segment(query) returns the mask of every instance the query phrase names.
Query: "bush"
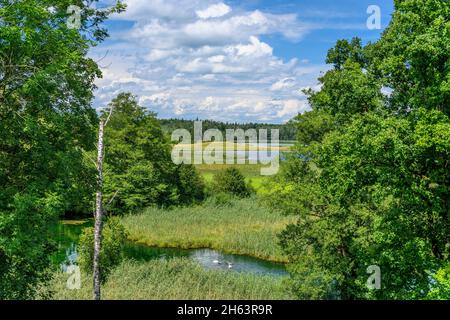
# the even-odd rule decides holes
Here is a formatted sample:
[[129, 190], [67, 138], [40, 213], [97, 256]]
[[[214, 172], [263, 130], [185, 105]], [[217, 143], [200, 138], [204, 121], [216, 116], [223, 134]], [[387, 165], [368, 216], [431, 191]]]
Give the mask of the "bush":
[[236, 168], [230, 167], [218, 173], [214, 176], [214, 180], [212, 186], [212, 190], [214, 194], [220, 193], [224, 193], [229, 194], [243, 198], [248, 197], [253, 193], [251, 186], [246, 183], [244, 177], [240, 171]]
[[[104, 282], [111, 270], [122, 262], [123, 258], [123, 247], [127, 238], [127, 233], [123, 225], [119, 222], [118, 218], [109, 218], [104, 226], [102, 234], [102, 243], [100, 257], [101, 279]], [[84, 229], [79, 241], [79, 250], [78, 263], [83, 271], [87, 273], [91, 273], [93, 268], [94, 240], [94, 228], [90, 227]]]
[[203, 179], [193, 165], [180, 165], [177, 169], [177, 175], [179, 195], [179, 203], [184, 204], [190, 204], [203, 201], [205, 197], [205, 184]]

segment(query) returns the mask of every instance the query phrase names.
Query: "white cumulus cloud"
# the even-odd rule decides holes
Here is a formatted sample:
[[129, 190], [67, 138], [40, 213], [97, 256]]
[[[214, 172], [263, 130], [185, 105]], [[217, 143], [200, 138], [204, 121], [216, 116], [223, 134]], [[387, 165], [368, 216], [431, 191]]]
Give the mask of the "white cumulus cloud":
[[197, 10], [196, 12], [197, 16], [201, 18], [202, 19], [214, 18], [221, 17], [225, 15], [226, 15], [232, 11], [231, 7], [223, 3], [219, 3], [210, 6], [206, 9], [202, 10]]
[[299, 20], [295, 14], [276, 14], [259, 10], [246, 11], [215, 0], [125, 0], [129, 7], [124, 15], [117, 16], [113, 19], [131, 21], [129, 27], [111, 33], [114, 43], [98, 46], [91, 54], [94, 59], [100, 59], [103, 67], [103, 79], [97, 80], [96, 106], [104, 106], [120, 91], [129, 91], [138, 96], [142, 105], [158, 113], [160, 117], [206, 118], [227, 121], [257, 121], [284, 122], [308, 108], [305, 95], [299, 94], [299, 88], [316, 86], [319, 73], [325, 66], [315, 66], [304, 60], [285, 60], [274, 54], [274, 48], [263, 37], [267, 35], [280, 37], [286, 41], [297, 42], [310, 31], [310, 26]]

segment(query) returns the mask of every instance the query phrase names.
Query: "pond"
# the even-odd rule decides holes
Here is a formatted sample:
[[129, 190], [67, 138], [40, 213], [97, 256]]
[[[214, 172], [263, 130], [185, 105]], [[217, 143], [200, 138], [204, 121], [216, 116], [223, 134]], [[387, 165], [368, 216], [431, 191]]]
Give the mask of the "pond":
[[[129, 259], [133, 259], [139, 261], [148, 261], [156, 259], [168, 259], [176, 257], [185, 257], [197, 262], [205, 269], [210, 270], [225, 270], [231, 272], [239, 272], [275, 276], [287, 276], [288, 274], [283, 264], [263, 260], [247, 256], [228, 254], [223, 253], [219, 251], [210, 249], [189, 249], [167, 248], [156, 248], [132, 242], [128, 242], [124, 247], [124, 256]], [[61, 265], [63, 270], [68, 263], [76, 262], [77, 254], [76, 244], [84, 227], [92, 227], [92, 220], [63, 220], [53, 229], [58, 243], [58, 252], [53, 258], [55, 264]]]

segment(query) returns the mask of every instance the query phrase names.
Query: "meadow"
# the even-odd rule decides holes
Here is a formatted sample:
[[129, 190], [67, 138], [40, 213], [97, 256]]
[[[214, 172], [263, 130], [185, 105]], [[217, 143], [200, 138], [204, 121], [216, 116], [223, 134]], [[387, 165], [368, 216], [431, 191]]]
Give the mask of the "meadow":
[[276, 262], [286, 262], [287, 260], [279, 248], [277, 234], [283, 230], [287, 224], [294, 222], [294, 218], [284, 216], [280, 213], [266, 208], [258, 202], [256, 198], [228, 200], [223, 203], [218, 203], [216, 198], [211, 198], [202, 205], [191, 207], [185, 207], [175, 208], [171, 210], [155, 208], [149, 208], [138, 214], [129, 215], [122, 218], [122, 222], [129, 233], [129, 239], [139, 243], [157, 247], [192, 248], [210, 248], [233, 254], [245, 255]]
[[[246, 182], [250, 184], [257, 194], [265, 194], [265, 186], [271, 177], [261, 175], [261, 168], [269, 166], [259, 163], [255, 164], [251, 164], [247, 162], [246, 164], [233, 165], [229, 164], [196, 164], [195, 166], [198, 171], [203, 177], [207, 183], [212, 182], [215, 174], [230, 167], [235, 167], [245, 176]], [[260, 145], [256, 146], [248, 143], [246, 144], [233, 144], [225, 142], [221, 143], [215, 142], [202, 143], [202, 149], [204, 150], [208, 147], [217, 147], [222, 144], [223, 150], [230, 150], [251, 152], [258, 151], [265, 151], [269, 150], [275, 152], [281, 152], [286, 153], [290, 152], [291, 148], [295, 141], [281, 141], [279, 145], [268, 146]], [[194, 145], [183, 145], [191, 147], [193, 151]]]
[[[142, 300], [230, 300], [284, 300], [291, 299], [283, 284], [284, 279], [280, 277], [272, 277], [222, 271], [208, 271], [201, 268], [198, 264], [183, 258], [175, 258], [166, 260], [155, 260], [143, 263], [130, 260], [126, 260], [117, 267], [110, 275], [102, 288], [102, 297], [106, 300], [119, 300], [123, 299]], [[92, 277], [81, 275], [81, 290], [67, 290], [66, 283], [68, 275], [58, 272], [53, 279], [51, 284], [44, 293], [52, 292], [52, 299], [63, 300], [92, 299]]]

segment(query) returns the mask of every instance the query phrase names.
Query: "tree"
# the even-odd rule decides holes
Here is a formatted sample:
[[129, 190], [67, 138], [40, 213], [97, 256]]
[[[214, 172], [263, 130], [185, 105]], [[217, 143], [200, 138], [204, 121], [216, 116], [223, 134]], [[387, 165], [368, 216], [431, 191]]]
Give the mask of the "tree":
[[203, 201], [205, 198], [205, 183], [202, 177], [193, 165], [179, 165], [177, 167], [175, 176], [178, 183], [179, 197], [178, 196], [179, 203], [187, 205], [190, 204]]
[[[296, 154], [283, 166], [280, 180], [272, 189], [271, 202], [289, 214], [298, 215], [298, 223], [289, 226], [280, 237], [281, 244], [290, 258], [291, 288], [300, 298], [385, 299], [411, 299], [437, 297], [446, 294], [446, 273], [450, 244], [449, 200], [450, 180], [448, 165], [450, 161], [450, 122], [448, 110], [449, 9], [449, 2], [441, 0], [404, 0], [395, 2], [396, 9], [390, 25], [378, 41], [363, 48], [366, 64], [362, 66], [351, 58], [334, 57], [336, 67], [321, 78], [322, 88], [319, 92], [308, 92], [313, 113], [299, 118], [300, 139]], [[370, 290], [366, 288], [367, 266], [376, 265], [381, 268], [382, 290]], [[334, 125], [331, 130], [324, 130], [318, 111], [323, 111], [332, 116]], [[382, 84], [392, 90], [391, 94], [383, 97], [380, 91]], [[304, 129], [305, 119], [313, 123], [311, 132]]]
[[371, 57], [372, 61], [370, 68], [372, 73], [380, 76], [385, 87], [392, 89], [392, 93], [389, 98], [390, 109], [394, 112], [407, 112], [411, 109], [425, 107], [429, 109], [437, 109], [450, 115], [450, 79], [449, 75], [450, 55], [450, 44], [448, 40], [450, 32], [450, 3], [445, 0], [396, 0], [392, 21], [380, 40], [368, 48], [368, 53]]
[[[0, 299], [18, 299], [31, 298], [35, 295], [38, 285], [48, 280], [48, 268], [53, 247], [48, 241], [47, 230], [56, 217], [73, 207], [73, 202], [91, 191], [87, 181], [78, 184], [78, 178], [83, 176], [83, 150], [90, 150], [95, 139], [96, 113], [90, 106], [95, 78], [101, 75], [95, 62], [86, 57], [88, 48], [105, 39], [107, 32], [101, 25], [110, 13], [122, 11], [124, 7], [119, 3], [110, 9], [100, 10], [87, 6], [94, 1], [82, 1], [48, 0], [44, 1], [28, 0], [20, 1], [0, 0], [0, 111], [0, 218]], [[83, 11], [80, 30], [70, 29], [66, 23], [68, 16], [66, 12], [68, 4], [78, 4]]]
[[335, 47], [329, 50], [326, 59], [326, 63], [334, 65], [335, 69], [341, 69], [347, 61], [358, 63], [361, 67], [365, 67], [366, 61], [362, 46], [361, 39], [355, 36], [350, 42], [346, 39], [338, 40]]
[[102, 242], [103, 212], [103, 169], [104, 147], [104, 130], [109, 121], [113, 111], [113, 107], [110, 107], [109, 113], [107, 119], [100, 119], [97, 149], [97, 161], [96, 165], [97, 169], [97, 184], [96, 193], [94, 231], [93, 260], [93, 295], [95, 300], [100, 300], [101, 296], [101, 274], [100, 257], [102, 246]]
[[323, 139], [324, 135], [333, 130], [335, 125], [333, 116], [325, 111], [321, 111], [314, 109], [315, 110], [308, 111], [303, 114], [300, 114], [292, 120], [292, 124], [296, 126], [297, 136], [297, 140], [299, 144], [303, 146], [307, 146], [313, 143], [318, 143]]
[[[300, 217], [297, 225], [289, 227], [281, 237], [283, 245], [295, 263], [295, 270], [304, 270], [296, 276], [297, 292], [300, 296], [308, 294], [308, 288], [303, 287], [305, 283], [312, 283], [320, 269], [327, 278], [335, 280], [333, 286], [327, 281], [323, 281], [323, 298], [334, 292], [344, 299], [357, 298], [404, 298], [424, 297], [429, 288], [429, 278], [427, 270], [436, 270], [448, 256], [448, 231], [450, 227], [448, 216], [448, 189], [450, 176], [444, 165], [448, 160], [450, 120], [438, 112], [431, 115], [423, 111], [415, 115], [418, 119], [412, 123], [406, 119], [386, 118], [372, 114], [357, 117], [351, 124], [325, 137], [313, 161], [320, 171], [309, 171], [310, 177], [301, 186], [308, 205], [303, 207], [297, 204]], [[365, 282], [367, 278], [366, 268], [371, 265], [378, 265], [383, 273], [383, 290], [370, 292], [366, 289]]]
[[233, 167], [229, 167], [222, 171], [221, 171], [214, 176], [213, 188], [212, 192], [224, 193], [244, 198], [250, 196], [252, 192], [251, 187], [246, 183], [245, 178], [242, 174], [237, 168]]
[[310, 89], [305, 92], [308, 96], [308, 101], [315, 110], [324, 111], [336, 117], [336, 121], [343, 122], [348, 120], [350, 116], [358, 113], [362, 113], [379, 109], [383, 106], [383, 97], [381, 91], [381, 85], [380, 81], [370, 74], [365, 72], [358, 63], [352, 62], [348, 60], [341, 68], [329, 71], [322, 77], [318, 79], [322, 86], [321, 91], [315, 92]]
[[[116, 217], [109, 217], [105, 223], [105, 225], [102, 231], [102, 244], [99, 257], [101, 269], [100, 283], [104, 283], [110, 273], [124, 258], [124, 249], [127, 239], [127, 233], [124, 227]], [[87, 274], [92, 274], [94, 263], [94, 228], [85, 228], [81, 234], [77, 248], [79, 253], [77, 260], [77, 262], [81, 269]]]
[[[138, 104], [135, 97], [129, 93], [121, 93], [111, 102], [106, 112], [111, 108], [115, 108], [105, 132], [105, 182], [104, 189], [106, 198], [113, 199], [106, 209], [117, 214], [133, 212], [151, 205], [168, 206], [184, 203], [188, 204], [193, 201], [201, 199], [204, 187], [194, 167], [176, 166], [171, 159], [171, 153], [172, 145], [162, 129], [154, 114], [146, 110]], [[188, 176], [192, 179], [191, 183], [195, 183], [199, 190], [191, 190], [192, 185], [185, 180]]]

